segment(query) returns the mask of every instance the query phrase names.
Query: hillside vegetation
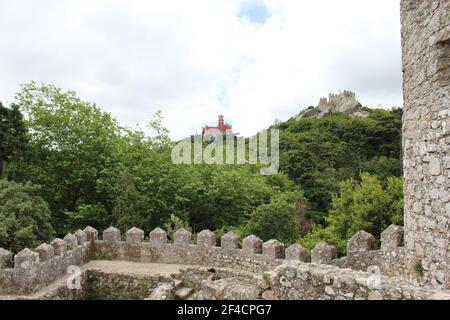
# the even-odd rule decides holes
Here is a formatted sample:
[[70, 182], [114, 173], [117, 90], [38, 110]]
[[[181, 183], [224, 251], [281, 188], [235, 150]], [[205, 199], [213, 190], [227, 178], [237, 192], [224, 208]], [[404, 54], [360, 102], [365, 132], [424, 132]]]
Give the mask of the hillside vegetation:
[[308, 247], [322, 241], [337, 245], [340, 254], [344, 253], [346, 240], [356, 231], [363, 229], [377, 236], [391, 223], [401, 223], [402, 209], [402, 188], [400, 152], [401, 136], [401, 110], [372, 110], [369, 118], [351, 118], [340, 113], [320, 118], [293, 119], [273, 126], [280, 129], [280, 172], [272, 176], [262, 176], [257, 165], [177, 165], [172, 163], [170, 155], [175, 142], [170, 140], [168, 131], [163, 127], [161, 114], [157, 113], [149, 123], [154, 135], [148, 136], [143, 131], [123, 127], [112, 117], [94, 104], [83, 101], [73, 92], [65, 92], [53, 86], [31, 83], [21, 87], [13, 104], [0, 107], [0, 247], [17, 251], [26, 246], [33, 248], [39, 243], [89, 225], [101, 230], [113, 225], [124, 231], [135, 225], [147, 233], [157, 226], [164, 226], [171, 230], [180, 227], [189, 228], [195, 233], [207, 228], [220, 235], [229, 230], [233, 230], [243, 236], [253, 233], [265, 240], [276, 238], [289, 244], [299, 242]]

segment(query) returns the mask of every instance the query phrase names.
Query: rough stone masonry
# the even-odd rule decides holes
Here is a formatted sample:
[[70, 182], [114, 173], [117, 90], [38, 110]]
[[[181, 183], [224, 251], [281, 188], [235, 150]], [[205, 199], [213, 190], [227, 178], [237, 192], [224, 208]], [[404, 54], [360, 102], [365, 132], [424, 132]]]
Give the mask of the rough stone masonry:
[[401, 0], [403, 89], [404, 95], [403, 150], [405, 212], [404, 221], [405, 232], [406, 268], [410, 278], [421, 283], [443, 288], [450, 287], [449, 237], [450, 213], [450, 194], [449, 190], [450, 170], [450, 11], [450, 2], [446, 0]]

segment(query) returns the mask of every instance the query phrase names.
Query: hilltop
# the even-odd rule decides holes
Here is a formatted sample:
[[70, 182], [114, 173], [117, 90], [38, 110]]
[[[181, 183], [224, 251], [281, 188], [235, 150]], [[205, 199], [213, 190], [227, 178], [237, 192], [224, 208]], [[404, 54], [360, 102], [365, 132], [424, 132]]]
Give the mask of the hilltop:
[[337, 94], [333, 93], [329, 93], [328, 98], [324, 97], [319, 100], [317, 107], [310, 107], [302, 111], [294, 117], [297, 120], [310, 117], [318, 118], [335, 113], [343, 113], [348, 115], [352, 117], [368, 117], [371, 113], [369, 108], [363, 107], [361, 103], [356, 99], [356, 95], [353, 91], [345, 90]]

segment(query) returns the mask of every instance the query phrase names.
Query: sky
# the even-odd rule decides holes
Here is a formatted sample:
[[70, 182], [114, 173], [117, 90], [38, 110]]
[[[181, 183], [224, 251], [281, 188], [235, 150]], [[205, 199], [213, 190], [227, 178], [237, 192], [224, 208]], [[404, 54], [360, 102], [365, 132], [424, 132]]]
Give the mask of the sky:
[[352, 90], [363, 105], [371, 107], [402, 106], [399, 0], [167, 0], [161, 1], [73, 0], [0, 0], [0, 99], [4, 104], [12, 103], [21, 84], [32, 82], [53, 84], [65, 90], [73, 90], [85, 101], [94, 102], [105, 111], [109, 112], [124, 126], [144, 128], [157, 110], [162, 110], [165, 126], [170, 130], [172, 138], [178, 139], [194, 133], [200, 133], [203, 125], [216, 123], [218, 114], [225, 114], [225, 120], [233, 125], [234, 132], [249, 136], [279, 120], [286, 120], [310, 105], [317, 105], [319, 98], [341, 90]]

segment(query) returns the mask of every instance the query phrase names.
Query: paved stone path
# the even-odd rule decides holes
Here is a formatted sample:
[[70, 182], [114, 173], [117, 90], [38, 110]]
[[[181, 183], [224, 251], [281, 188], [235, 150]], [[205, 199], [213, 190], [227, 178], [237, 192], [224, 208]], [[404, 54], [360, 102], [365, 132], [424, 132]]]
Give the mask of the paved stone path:
[[[117, 261], [95, 260], [96, 261], [91, 261], [81, 267], [82, 272], [89, 270], [94, 270], [106, 273], [110, 273], [130, 275], [140, 277], [147, 277], [158, 276], [168, 277], [179, 272], [181, 268], [189, 267], [186, 265], [167, 264], [155, 263], [147, 263], [123, 261]], [[24, 299], [29, 300], [42, 299], [50, 295], [62, 286], [64, 286], [69, 275], [64, 275], [59, 278], [44, 288], [31, 295], [0, 295], [0, 300]]]
[[189, 267], [186, 265], [169, 264], [155, 263], [145, 263], [137, 262], [121, 261], [117, 261], [95, 260], [96, 261], [91, 261], [83, 266], [81, 270], [95, 270], [100, 271], [106, 273], [114, 273], [131, 275], [136, 276], [154, 276], [158, 275], [165, 276], [169, 276], [174, 273], [178, 273], [181, 268]]

